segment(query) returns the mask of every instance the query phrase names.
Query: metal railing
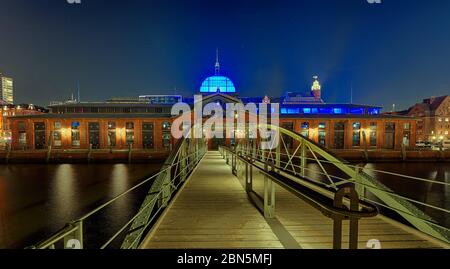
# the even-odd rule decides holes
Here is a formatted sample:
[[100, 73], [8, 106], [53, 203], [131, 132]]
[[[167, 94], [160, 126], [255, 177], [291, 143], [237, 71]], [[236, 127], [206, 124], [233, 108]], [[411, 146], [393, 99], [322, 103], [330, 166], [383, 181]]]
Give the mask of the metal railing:
[[[350, 221], [349, 232], [349, 249], [357, 249], [358, 245], [358, 232], [359, 220], [363, 218], [375, 217], [379, 213], [376, 207], [366, 202], [360, 200], [356, 191], [353, 187], [349, 186], [344, 187], [332, 192], [332, 197], [329, 197], [318, 191], [322, 187], [318, 185], [312, 187], [299, 184], [284, 176], [279, 173], [279, 168], [272, 162], [265, 162], [263, 167], [257, 165], [258, 160], [249, 155], [243, 155], [241, 151], [236, 151], [222, 145], [219, 150], [228, 165], [229, 163], [233, 173], [239, 178], [243, 179], [245, 183], [245, 188], [250, 197], [263, 213], [266, 218], [275, 218], [275, 183], [298, 197], [319, 211], [325, 216], [333, 220], [333, 249], [342, 249], [342, 223], [345, 219]], [[264, 176], [264, 195], [262, 197], [255, 192], [253, 188], [253, 170], [257, 171]]]
[[89, 235], [84, 233], [84, 224], [86, 220], [97, 214], [117, 201], [133, 191], [144, 186], [148, 183], [152, 184], [138, 212], [101, 245], [100, 249], [105, 249], [122, 235], [125, 238], [121, 244], [121, 248], [128, 249], [138, 247], [145, 232], [154, 222], [160, 212], [166, 208], [175, 191], [180, 188], [205, 154], [207, 150], [207, 146], [204, 139], [193, 138], [193, 134], [189, 131], [187, 136], [179, 140], [175, 147], [159, 172], [112, 199], [86, 214], [80, 218], [69, 223], [60, 230], [48, 238], [28, 248], [33, 249], [54, 249], [58, 248], [71, 249], [84, 249], [84, 237]]
[[437, 222], [418, 207], [431, 209], [447, 216], [450, 212], [449, 208], [444, 208], [397, 194], [374, 177], [371, 173], [376, 173], [432, 184], [449, 187], [450, 183], [404, 175], [397, 173], [365, 168], [357, 165], [351, 165], [331, 152], [299, 134], [277, 126], [267, 125], [268, 129], [274, 132], [278, 139], [277, 146], [266, 149], [261, 148], [261, 138], [255, 139], [242, 138], [237, 140], [236, 151], [248, 156], [263, 165], [268, 162], [273, 162], [278, 172], [289, 177], [294, 180], [301, 178], [328, 189], [337, 191], [343, 186], [354, 186], [362, 200], [393, 211], [401, 216], [420, 231], [448, 244], [450, 240], [450, 229], [442, 224]]

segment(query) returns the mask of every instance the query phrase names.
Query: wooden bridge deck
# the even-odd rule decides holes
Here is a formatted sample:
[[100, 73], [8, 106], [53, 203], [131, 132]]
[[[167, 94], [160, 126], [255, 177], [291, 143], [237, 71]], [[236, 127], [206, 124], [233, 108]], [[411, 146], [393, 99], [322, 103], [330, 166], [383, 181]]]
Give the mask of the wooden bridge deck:
[[[332, 249], [332, 221], [310, 206], [287, 191], [281, 188], [277, 188], [276, 197], [276, 220], [266, 220], [250, 201], [241, 183], [231, 172], [230, 168], [221, 157], [218, 152], [208, 152], [188, 181], [144, 240], [141, 247], [150, 249], [159, 248], [179, 249], [192, 248], [208, 249], [213, 248], [287, 248]], [[359, 248], [366, 248], [368, 240], [375, 239], [380, 241], [382, 248], [439, 248], [444, 246], [415, 233], [409, 228], [393, 223], [381, 217], [361, 220], [359, 228]], [[254, 174], [254, 190], [258, 193], [262, 192], [263, 185], [262, 176]], [[348, 247], [348, 222], [344, 222], [343, 241], [343, 248]]]

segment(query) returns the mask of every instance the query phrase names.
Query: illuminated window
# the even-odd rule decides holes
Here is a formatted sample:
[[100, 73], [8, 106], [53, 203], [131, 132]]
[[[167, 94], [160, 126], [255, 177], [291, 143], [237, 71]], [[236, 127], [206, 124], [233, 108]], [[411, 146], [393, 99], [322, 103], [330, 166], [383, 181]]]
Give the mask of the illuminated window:
[[109, 147], [113, 147], [116, 146], [116, 122], [108, 122], [108, 145]]
[[371, 124], [370, 122], [370, 146], [372, 147], [376, 147], [377, 145], [377, 124], [376, 122], [372, 122]]
[[343, 114], [343, 109], [341, 108], [334, 108], [333, 111], [334, 114]]
[[55, 122], [54, 124], [53, 141], [53, 145], [56, 147], [61, 147], [62, 143], [61, 123], [62, 122]]
[[135, 135], [134, 134], [134, 123], [132, 122], [127, 122], [126, 125], [126, 144], [129, 146], [134, 144]]
[[353, 128], [352, 145], [354, 147], [358, 147], [360, 146], [361, 138], [361, 124], [360, 122], [357, 122], [353, 123]]
[[143, 145], [144, 149], [153, 149], [154, 147], [154, 124], [152, 123], [148, 123], [144, 122], [143, 124], [142, 122], [142, 129]]
[[224, 93], [235, 93], [236, 91], [235, 87], [233, 83], [229, 78], [222, 76], [211, 76], [206, 79], [202, 84], [200, 90], [200, 92], [211, 93], [219, 92]]
[[337, 149], [344, 149], [345, 141], [345, 123], [343, 122], [338, 122], [334, 124], [334, 147]]
[[393, 122], [389, 122], [385, 123], [385, 129], [384, 146], [382, 146], [386, 149], [394, 149], [395, 145], [395, 128], [396, 130], [395, 123]]
[[99, 149], [100, 147], [100, 124], [97, 122], [92, 122], [88, 123], [88, 135], [89, 143], [92, 147], [92, 149]]
[[325, 147], [326, 145], [326, 123], [322, 122], [318, 124], [318, 130], [319, 128], [318, 135], [318, 141], [321, 146]]
[[71, 127], [72, 147], [80, 147], [80, 130], [79, 132], [80, 123], [78, 122], [72, 122]]
[[166, 150], [170, 150], [171, 144], [171, 131], [170, 133], [171, 127], [171, 123], [169, 122], [163, 122], [162, 125], [162, 144], [164, 149]]
[[35, 145], [35, 149], [44, 149], [46, 145], [46, 136], [45, 131], [46, 133], [46, 127], [44, 122], [35, 122], [34, 125], [34, 131]]
[[[287, 135], [282, 134], [284, 135], [282, 137], [285, 145], [288, 149], [292, 149], [293, 147], [293, 138]], [[285, 122], [283, 123], [282, 124], [282, 128], [292, 131], [294, 130], [294, 123], [292, 122]]]
[[307, 138], [309, 138], [309, 122], [303, 122], [301, 125], [301, 135]]
[[19, 122], [18, 123], [18, 128], [19, 140], [19, 144], [22, 148], [26, 147], [27, 141], [26, 125], [25, 122], [21, 121]]

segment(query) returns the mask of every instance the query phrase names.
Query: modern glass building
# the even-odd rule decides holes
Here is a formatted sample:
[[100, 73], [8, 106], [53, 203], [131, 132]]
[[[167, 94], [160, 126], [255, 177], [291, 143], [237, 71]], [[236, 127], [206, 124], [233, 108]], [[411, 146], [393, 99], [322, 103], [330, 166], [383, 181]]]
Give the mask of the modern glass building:
[[1, 74], [0, 75], [0, 99], [10, 104], [13, 104], [14, 100], [13, 95], [13, 79], [8, 77], [6, 77]]

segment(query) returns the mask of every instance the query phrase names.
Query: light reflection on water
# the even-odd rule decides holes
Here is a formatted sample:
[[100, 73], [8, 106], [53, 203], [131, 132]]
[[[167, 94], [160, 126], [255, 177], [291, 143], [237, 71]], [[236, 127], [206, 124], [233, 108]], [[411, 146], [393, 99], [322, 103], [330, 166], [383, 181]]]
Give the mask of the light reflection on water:
[[[98, 206], [128, 189], [159, 170], [160, 165], [150, 164], [63, 164], [59, 165], [21, 164], [0, 165], [0, 248], [21, 248], [33, 244], [58, 230], [68, 222], [78, 218]], [[131, 193], [114, 203], [104, 211], [85, 223], [86, 245], [93, 247], [103, 243], [129, 219], [134, 215], [144, 197], [149, 186], [145, 186], [141, 191]], [[434, 184], [404, 179], [387, 175], [382, 175], [372, 172], [380, 181], [400, 194], [412, 198], [441, 207], [450, 208], [450, 187]], [[365, 164], [365, 168], [382, 170], [448, 182], [450, 182], [450, 163], [374, 163]], [[448, 214], [444, 214], [431, 210], [425, 211], [438, 221], [449, 227], [450, 221]], [[315, 171], [321, 171], [319, 166], [312, 164], [308, 164], [309, 168]], [[324, 180], [312, 171], [307, 171], [309, 175]], [[344, 177], [344, 174], [334, 173]]]
[[[13, 164], [11, 165], [0, 165], [0, 248], [22, 248], [35, 243], [61, 228], [67, 223], [80, 217], [103, 203], [125, 191], [159, 170], [161, 164], [62, 164], [58, 165], [28, 164]], [[110, 235], [118, 229], [138, 208], [148, 190], [147, 185], [118, 200], [104, 211], [95, 216], [86, 223], [86, 245], [98, 241], [103, 241], [98, 237]]]

